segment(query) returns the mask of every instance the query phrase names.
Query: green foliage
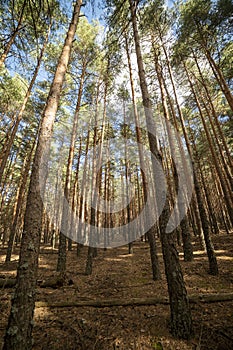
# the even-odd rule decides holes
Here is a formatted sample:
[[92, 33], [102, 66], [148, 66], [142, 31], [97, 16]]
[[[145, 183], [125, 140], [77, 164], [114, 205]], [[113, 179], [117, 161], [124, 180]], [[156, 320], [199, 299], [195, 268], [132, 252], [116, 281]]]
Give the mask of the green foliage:
[[130, 95], [128, 89], [126, 88], [124, 82], [119, 88], [117, 95], [119, 99], [126, 102], [130, 100]]
[[6, 71], [8, 70], [2, 70], [0, 76], [0, 93], [1, 97], [0, 104], [0, 113], [3, 114], [11, 112], [15, 112], [21, 105], [27, 89], [27, 81], [24, 79], [18, 74], [17, 73], [12, 76]]
[[225, 23], [229, 26], [228, 29], [232, 31], [233, 17], [232, 15], [233, 11], [233, 1], [231, 0], [219, 0], [215, 3], [214, 1], [213, 4], [213, 10], [211, 14], [213, 25], [218, 26], [220, 26]]
[[233, 75], [233, 68], [232, 70], [233, 64], [233, 42], [228, 42], [223, 48], [221, 52], [221, 66], [223, 73], [227, 80], [228, 78], [229, 80], [229, 84], [232, 83]]
[[232, 0], [221, 0], [216, 3], [210, 0], [207, 1], [203, 0], [190, 0], [181, 3], [180, 8], [179, 26], [177, 32], [178, 38], [178, 42], [186, 46], [186, 49], [198, 45], [204, 46], [213, 51], [218, 47], [221, 48], [230, 40], [229, 33], [233, 31], [229, 25], [232, 21], [232, 17], [233, 5]]
[[16, 1], [12, 0], [4, 1], [4, 5], [0, 9], [2, 15], [0, 23], [0, 55], [3, 53], [11, 37], [16, 33], [14, 40], [11, 46], [10, 51], [5, 61], [5, 65], [12, 70], [17, 70], [20, 74], [30, 72], [30, 68], [34, 69], [35, 61], [37, 62], [37, 57], [38, 55], [49, 25], [52, 19], [56, 17], [57, 22], [61, 20], [62, 16], [59, 11], [59, 2], [56, 0], [43, 0], [39, 1], [25, 0], [20, 0]]

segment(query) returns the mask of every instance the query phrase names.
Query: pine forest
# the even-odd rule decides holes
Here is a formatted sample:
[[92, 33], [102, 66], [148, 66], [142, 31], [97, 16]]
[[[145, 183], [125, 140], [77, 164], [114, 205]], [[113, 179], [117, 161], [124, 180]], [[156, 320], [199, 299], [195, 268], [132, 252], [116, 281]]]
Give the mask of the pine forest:
[[61, 0], [1, 0], [0, 5], [0, 330], [0, 349], [5, 350], [206, 350], [233, 350], [233, 71], [233, 0], [107, 0], [103, 1]]

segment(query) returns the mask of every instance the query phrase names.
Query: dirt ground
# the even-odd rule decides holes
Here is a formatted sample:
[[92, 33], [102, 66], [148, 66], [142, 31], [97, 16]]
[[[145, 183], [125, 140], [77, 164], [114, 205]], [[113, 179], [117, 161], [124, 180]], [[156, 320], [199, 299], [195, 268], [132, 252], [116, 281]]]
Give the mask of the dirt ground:
[[[189, 349], [204, 350], [228, 350], [233, 349], [233, 300], [213, 303], [191, 303], [194, 329], [194, 337], [189, 341], [183, 341], [175, 339], [169, 334], [169, 305], [158, 304], [147, 306], [119, 306], [99, 308], [95, 307], [61, 307], [57, 308], [35, 307], [35, 322], [33, 335], [34, 341], [34, 350], [124, 350], [162, 349], [167, 350]], [[87, 247], [81, 249], [81, 255], [77, 258], [75, 247], [68, 255], [67, 272], [71, 283], [66, 286], [55, 288], [42, 288], [38, 286], [37, 301], [52, 303], [57, 302], [72, 302], [94, 300], [129, 300], [133, 298], [147, 298], [168, 296], [160, 246], [159, 252], [162, 274], [162, 280], [153, 282], [151, 271], [149, 249], [148, 243], [139, 241], [134, 244], [134, 253], [129, 255], [127, 246], [106, 250], [99, 250], [93, 266], [93, 273], [90, 277], [84, 275]], [[208, 263], [206, 255], [201, 249], [198, 242], [194, 241], [194, 262], [182, 262], [182, 251], [180, 247], [180, 257], [187, 289], [190, 295], [221, 293], [233, 293], [233, 233], [227, 235], [222, 233], [213, 237], [220, 273], [218, 277], [208, 275]], [[55, 275], [57, 258], [57, 250], [53, 250], [48, 246], [42, 246], [41, 250], [38, 281], [41, 282]], [[0, 349], [2, 344], [10, 306], [10, 299], [13, 288], [0, 288]], [[17, 248], [10, 263], [4, 264], [6, 248], [0, 248], [0, 277], [15, 277], [18, 258]]]

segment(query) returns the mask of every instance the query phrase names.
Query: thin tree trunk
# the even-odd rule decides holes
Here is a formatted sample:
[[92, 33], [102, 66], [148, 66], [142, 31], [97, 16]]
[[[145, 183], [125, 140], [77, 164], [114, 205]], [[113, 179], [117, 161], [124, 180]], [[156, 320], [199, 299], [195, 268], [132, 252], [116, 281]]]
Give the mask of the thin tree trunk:
[[10, 235], [8, 243], [6, 258], [6, 262], [10, 261], [13, 248], [13, 246], [19, 218], [22, 207], [26, 186], [27, 184], [28, 176], [31, 164], [32, 158], [36, 143], [36, 136], [35, 139], [31, 148], [31, 150], [26, 160], [26, 164], [22, 174], [21, 184], [19, 190], [19, 196], [18, 194], [16, 209], [12, 225], [10, 231]]
[[79, 178], [79, 173], [81, 156], [82, 148], [82, 136], [80, 136], [80, 139], [78, 152], [78, 156], [76, 168], [75, 177], [73, 185], [72, 198], [72, 210], [70, 228], [70, 235], [68, 236], [72, 237], [73, 240], [77, 241], [76, 232], [77, 226], [75, 220], [75, 219], [77, 216], [78, 211], [77, 202], [77, 195], [79, 192], [79, 183], [78, 185]]
[[196, 194], [198, 207], [201, 220], [201, 223], [204, 236], [205, 243], [209, 264], [209, 273], [213, 275], [218, 275], [218, 268], [216, 256], [214, 251], [214, 247], [211, 238], [209, 230], [209, 224], [206, 211], [203, 203], [203, 199], [201, 193], [200, 184], [198, 178], [196, 165], [194, 161], [193, 154], [187, 134], [182, 112], [179, 105], [173, 80], [172, 75], [170, 70], [171, 83], [172, 82], [174, 94], [179, 114], [182, 129], [185, 140], [186, 146], [188, 150], [192, 162], [193, 168], [193, 175], [195, 192]]
[[12, 131], [8, 141], [4, 145], [2, 151], [1, 149], [0, 170], [0, 182], [1, 182], [3, 174], [11, 148], [13, 144], [20, 122], [21, 121], [29, 98], [31, 94], [32, 89], [36, 80], [42, 61], [45, 50], [48, 42], [50, 30], [51, 29], [52, 21], [51, 21], [41, 50], [40, 55], [37, 61], [37, 65], [33, 73], [33, 75], [26, 93], [21, 107], [18, 113], [18, 115]]
[[[176, 105], [181, 125], [183, 133], [185, 139], [185, 143], [192, 163], [193, 168], [193, 172], [195, 184], [195, 189], [198, 189], [200, 188], [200, 185], [198, 181], [197, 172], [196, 166], [194, 161], [191, 147], [187, 133], [186, 129], [182, 112], [178, 100], [177, 93], [172, 73], [170, 62], [167, 51], [163, 42], [161, 32], [160, 33], [160, 38], [162, 45], [163, 51], [165, 55], [166, 60], [169, 74], [173, 90]], [[200, 215], [201, 214], [197, 211], [197, 207], [199, 211], [203, 206], [201, 202], [199, 206], [199, 201], [203, 201], [202, 200], [201, 196], [197, 196], [196, 191], [195, 192], [195, 194], [197, 198], [194, 198], [194, 205], [193, 205], [195, 216], [196, 221], [201, 245], [206, 249], [205, 244], [205, 238], [203, 237], [204, 233], [202, 230], [204, 225], [200, 225], [199, 220], [199, 214], [201, 221], [205, 220], [206, 214]], [[173, 119], [177, 131], [178, 131], [178, 127], [177, 122], [175, 116]], [[206, 235], [208, 236], [208, 234], [206, 231]], [[198, 190], [198, 194], [199, 193], [201, 192]], [[197, 206], [196, 205], [196, 200], [197, 202]]]
[[[95, 124], [93, 140], [93, 149], [92, 170], [92, 184], [91, 189], [92, 193], [95, 193], [94, 188], [94, 187], [97, 188], [98, 184], [97, 186], [96, 168], [98, 165], [97, 163], [101, 160], [97, 159], [96, 160], [96, 155], [97, 135], [97, 112], [95, 115], [96, 119], [95, 120]], [[88, 275], [92, 274], [93, 258], [96, 257], [96, 251], [95, 247], [89, 245], [88, 250], [86, 265], [85, 274]], [[94, 198], [92, 195], [92, 202], [90, 216], [90, 225], [96, 227], [96, 218], [97, 220], [96, 213], [96, 205], [97, 203], [96, 194], [94, 194]], [[96, 236], [96, 240], [98, 239]], [[103, 138], [103, 133], [102, 136]]]
[[211, 223], [215, 234], [218, 234], [219, 232], [218, 224], [217, 222], [215, 213], [213, 207], [213, 203], [211, 202], [209, 189], [208, 189], [206, 184], [207, 182], [205, 178], [204, 177], [203, 171], [201, 167], [200, 160], [199, 161], [199, 165], [201, 178], [204, 191], [206, 199], [207, 205], [208, 208], [210, 221]]
[[90, 130], [87, 131], [86, 142], [85, 152], [84, 156], [83, 173], [81, 185], [80, 194], [78, 205], [78, 216], [79, 218], [77, 230], [77, 240], [78, 242], [83, 241], [84, 235], [82, 224], [85, 220], [85, 210], [84, 206], [87, 190], [86, 186], [85, 185], [87, 174], [87, 155], [89, 150], [90, 136]]
[[218, 81], [219, 85], [227, 100], [232, 111], [233, 111], [233, 95], [232, 95], [228, 85], [227, 84], [221, 70], [220, 70], [218, 66], [215, 62], [211, 55], [210, 51], [208, 49], [205, 45], [203, 45], [204, 51], [208, 61], [209, 61], [211, 67], [215, 76], [216, 80]]
[[[131, 60], [129, 52], [128, 40], [125, 34], [125, 41], [127, 58], [130, 78], [131, 89], [132, 99], [136, 129], [136, 135], [139, 153], [139, 157], [141, 169], [144, 169], [145, 165], [143, 152], [142, 147], [142, 143], [143, 143], [142, 139], [141, 130], [139, 126], [140, 124], [139, 117], [137, 111], [136, 101], [135, 96], [135, 92], [133, 79], [132, 68]], [[156, 225], [149, 229], [147, 233], [150, 247], [150, 252], [152, 271], [153, 276], [153, 280], [159, 280], [161, 277], [157, 252], [157, 247], [155, 235], [156, 229]], [[143, 171], [141, 171], [144, 197], [146, 199], [147, 194], [148, 186], [147, 180]]]
[[74, 156], [75, 144], [77, 132], [79, 112], [81, 104], [81, 100], [83, 89], [84, 80], [86, 71], [86, 67], [85, 64], [82, 68], [82, 72], [80, 80], [78, 95], [75, 112], [74, 117], [72, 130], [70, 144], [69, 153], [66, 171], [66, 175], [64, 191], [64, 201], [62, 213], [61, 225], [64, 230], [60, 230], [59, 239], [58, 258], [57, 267], [58, 272], [64, 273], [66, 269], [66, 237], [70, 231], [70, 223], [69, 210], [67, 206], [66, 201], [70, 204], [70, 190], [71, 182], [72, 168]]
[[[96, 161], [97, 169], [99, 169], [99, 165], [101, 164], [103, 147], [104, 136], [106, 127], [106, 114], [107, 98], [109, 82], [108, 77], [108, 73], [110, 61], [108, 57], [108, 60], [105, 78], [104, 96], [103, 107], [102, 127], [100, 143], [100, 149], [99, 153], [98, 158]], [[92, 273], [93, 263], [93, 259], [95, 255], [95, 248], [92, 246], [88, 246], [88, 251], [85, 269], [85, 274], [87, 275], [91, 275]], [[97, 197], [93, 198], [93, 204], [91, 210], [91, 225], [94, 226], [96, 225], [96, 216], [95, 209], [97, 202], [96, 203]], [[92, 183], [96, 185], [96, 189], [97, 187], [97, 178], [93, 177], [92, 182]], [[92, 240], [92, 237], [90, 237], [90, 240]], [[95, 165], [93, 162], [93, 166]], [[97, 117], [97, 112], [96, 115]]]
[[[216, 112], [208, 89], [205, 82], [201, 69], [196, 56], [194, 52], [193, 53], [193, 54], [199, 74], [201, 78], [201, 82], [205, 90], [208, 101], [209, 104], [211, 108], [212, 116], [214, 117], [214, 121], [218, 131], [220, 138], [221, 141], [223, 145], [231, 171], [233, 171], [233, 164], [232, 157], [230, 153], [229, 148], [227, 144], [226, 140], [219, 122], [218, 117]], [[214, 132], [214, 127], [213, 122], [211, 124], [213, 130]], [[211, 116], [209, 114], [210, 123], [212, 120], [211, 121]], [[215, 135], [216, 140], [218, 139], [217, 135], [216, 137]], [[231, 181], [233, 181], [232, 177], [231, 176]]]
[[[155, 67], [159, 83], [164, 116], [165, 120], [166, 128], [168, 134], [168, 138], [171, 154], [174, 157], [177, 152], [173, 139], [170, 128], [169, 120], [169, 112], [168, 107], [165, 96], [165, 89], [168, 92], [165, 87], [166, 85], [162, 73], [161, 67], [158, 61], [158, 57], [156, 57], [155, 49], [154, 47], [155, 61]], [[193, 261], [193, 250], [188, 222], [186, 215], [181, 221], [180, 226], [181, 226], [183, 243], [184, 259], [186, 261]], [[178, 190], [178, 174], [173, 161], [172, 165], [176, 190]], [[184, 193], [182, 191], [179, 205], [179, 209], [184, 213], [185, 201]], [[182, 158], [182, 147], [183, 146], [179, 145], [180, 147], [179, 151]], [[183, 167], [186, 164], [183, 158]], [[154, 43], [151, 44], [154, 46]]]
[[226, 188], [226, 184], [224, 180], [222, 172], [219, 166], [219, 162], [216, 156], [216, 155], [211, 138], [210, 134], [205, 121], [200, 104], [200, 103], [195, 90], [185, 63], [183, 62], [184, 67], [190, 86], [191, 89], [196, 102], [197, 108], [198, 108], [201, 119], [206, 135], [210, 149], [213, 161], [223, 190], [227, 207], [228, 212], [232, 223], [233, 225], [233, 210], [232, 201], [230, 197], [228, 189]]
[[[196, 183], [196, 188], [200, 186], [198, 182], [198, 178], [196, 174], [196, 167], [193, 158], [193, 156], [186, 129], [184, 121], [182, 112], [178, 100], [177, 93], [172, 73], [170, 62], [166, 48], [163, 42], [162, 34], [158, 23], [158, 28], [161, 42], [164, 54], [166, 59], [168, 70], [169, 75], [172, 86], [173, 91], [176, 105], [184, 136], [186, 145], [193, 167], [193, 171]], [[204, 249], [206, 249], [205, 244], [205, 239], [203, 234], [202, 227], [199, 221], [199, 213], [197, 207], [196, 202], [202, 200], [200, 196], [196, 199], [196, 191], [195, 193], [194, 203], [193, 207], [196, 221], [198, 229], [198, 233], [200, 240], [200, 242]], [[178, 132], [179, 130], [175, 114], [173, 111], [173, 121], [177, 131]], [[201, 217], [204, 219], [204, 216], [200, 216], [201, 221]], [[172, 110], [172, 106], [171, 104], [171, 108]]]
[[1, 57], [0, 58], [0, 69], [4, 63], [5, 60], [10, 50], [13, 43], [14, 43], [15, 39], [18, 34], [22, 24], [23, 20], [24, 12], [27, 2], [27, 0], [24, 0], [20, 14], [19, 20], [18, 21], [17, 26], [13, 32], [7, 44]]

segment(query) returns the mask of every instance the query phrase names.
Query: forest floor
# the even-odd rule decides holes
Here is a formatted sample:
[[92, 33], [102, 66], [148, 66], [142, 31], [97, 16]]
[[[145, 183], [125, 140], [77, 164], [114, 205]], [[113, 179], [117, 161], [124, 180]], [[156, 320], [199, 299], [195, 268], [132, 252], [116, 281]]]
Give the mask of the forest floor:
[[[113, 306], [109, 307], [77, 306], [76, 302], [112, 300], [133, 300], [137, 298], [145, 299], [168, 296], [160, 246], [159, 253], [162, 275], [162, 279], [158, 281], [152, 281], [148, 243], [139, 241], [134, 244], [134, 253], [130, 255], [126, 246], [104, 251], [100, 249], [94, 261], [92, 276], [85, 276], [84, 272], [87, 250], [85, 246], [81, 251], [81, 255], [77, 258], [75, 249], [68, 253], [67, 271], [70, 281], [69, 285], [56, 288], [42, 288], [38, 285], [37, 296], [37, 301], [44, 304], [36, 303], [33, 334], [34, 340], [34, 350], [115, 350], [142, 350], [146, 349], [183, 350], [228, 350], [233, 349], [233, 301], [225, 301], [210, 303], [197, 302], [191, 304], [194, 329], [194, 337], [189, 341], [182, 341], [173, 338], [169, 332], [169, 305], [159, 304], [145, 306]], [[182, 262], [182, 251], [180, 247], [180, 257], [187, 289], [189, 295], [233, 293], [233, 233], [227, 235], [223, 233], [213, 237], [220, 273], [218, 277], [208, 275], [208, 263], [206, 255], [201, 249], [198, 241], [194, 241], [194, 262]], [[56, 274], [57, 250], [53, 250], [48, 246], [41, 246], [38, 281], [47, 280]], [[13, 288], [0, 288], [0, 348], [1, 348], [10, 308], [10, 299]], [[0, 248], [0, 277], [15, 277], [18, 257], [16, 249], [9, 264], [4, 263], [6, 248]], [[46, 307], [46, 302], [51, 304], [68, 302], [74, 306], [54, 307]]]

